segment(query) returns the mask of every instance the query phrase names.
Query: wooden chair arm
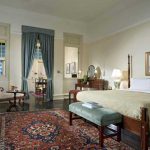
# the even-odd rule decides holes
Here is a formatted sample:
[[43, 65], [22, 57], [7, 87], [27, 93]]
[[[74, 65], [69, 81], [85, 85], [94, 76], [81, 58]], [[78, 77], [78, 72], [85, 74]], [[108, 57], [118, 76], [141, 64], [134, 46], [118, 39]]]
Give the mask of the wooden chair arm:
[[3, 92], [4, 90], [4, 88], [2, 87], [0, 87], [0, 91]]

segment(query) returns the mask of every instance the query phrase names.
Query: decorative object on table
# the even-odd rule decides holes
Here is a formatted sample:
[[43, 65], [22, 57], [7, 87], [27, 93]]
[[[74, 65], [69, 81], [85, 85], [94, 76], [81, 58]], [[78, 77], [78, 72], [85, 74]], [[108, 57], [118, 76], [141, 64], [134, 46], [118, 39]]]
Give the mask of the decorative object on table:
[[100, 107], [103, 107], [97, 104], [99, 103], [93, 102], [86, 102], [81, 105], [84, 107], [88, 107], [86, 108], [92, 109]]
[[[99, 150], [99, 140], [98, 129], [91, 124], [80, 119], [74, 120], [73, 122], [73, 126], [69, 126], [68, 121], [68, 112], [63, 110], [56, 109], [56, 110], [36, 112], [21, 112], [1, 114], [0, 117], [1, 122], [0, 124], [0, 128], [3, 134], [1, 134], [0, 146], [4, 149], [32, 149], [30, 150], [36, 149], [40, 150], [49, 149], [58, 149], [62, 150], [67, 149], [92, 149]], [[114, 150], [115, 149], [125, 149], [131, 150], [133, 149], [123, 143], [119, 143], [111, 138], [105, 139], [104, 149]]]
[[145, 55], [145, 74], [146, 76], [150, 76], [150, 52], [146, 52]]
[[91, 64], [88, 68], [87, 75], [89, 78], [94, 78], [95, 72], [95, 67], [92, 65]]
[[96, 67], [95, 72], [95, 76], [97, 79], [101, 78], [101, 71], [100, 67]]
[[12, 84], [10, 91], [17, 91], [18, 89], [18, 87], [13, 85]]
[[114, 81], [114, 85], [115, 89], [119, 89], [120, 85], [120, 81], [121, 81], [122, 74], [121, 70], [117, 69], [113, 69], [112, 76], [112, 77]]
[[86, 75], [84, 75], [82, 81], [81, 81], [83, 84], [87, 84], [88, 80], [88, 76]]
[[97, 78], [97, 70], [95, 68], [94, 77], [96, 80]]

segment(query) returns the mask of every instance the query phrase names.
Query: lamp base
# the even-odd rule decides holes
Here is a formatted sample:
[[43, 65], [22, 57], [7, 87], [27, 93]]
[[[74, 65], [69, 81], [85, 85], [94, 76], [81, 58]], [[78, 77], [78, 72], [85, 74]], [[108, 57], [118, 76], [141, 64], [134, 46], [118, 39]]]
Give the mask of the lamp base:
[[114, 85], [115, 89], [119, 89], [120, 87], [120, 82], [118, 81], [114, 81]]

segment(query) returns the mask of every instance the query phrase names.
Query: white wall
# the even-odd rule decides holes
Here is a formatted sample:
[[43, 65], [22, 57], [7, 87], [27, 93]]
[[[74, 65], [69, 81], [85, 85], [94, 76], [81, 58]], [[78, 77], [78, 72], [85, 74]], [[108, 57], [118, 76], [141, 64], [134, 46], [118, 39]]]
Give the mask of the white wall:
[[10, 39], [10, 85], [12, 85], [17, 86], [20, 90], [21, 88], [21, 70], [22, 72], [21, 67], [21, 35], [17, 34], [11, 34]]
[[124, 31], [108, 37], [102, 40], [89, 44], [88, 48], [89, 54], [89, 64], [92, 64], [101, 68], [102, 72], [105, 72], [105, 76], [103, 78], [108, 79], [112, 85], [111, 73], [114, 68], [118, 68], [122, 70], [127, 70], [127, 56], [128, 54], [132, 55], [133, 59], [132, 66], [132, 77], [144, 77], [145, 75], [145, 52], [150, 51], [150, 21], [142, 24]]
[[20, 88], [21, 86], [21, 25], [25, 25], [44, 28], [51, 29], [55, 30], [55, 34], [54, 53], [54, 95], [62, 95], [64, 91], [63, 90], [63, 73], [64, 65], [63, 67], [64, 61], [64, 57], [63, 52], [64, 54], [63, 41], [63, 34], [64, 32], [69, 33], [73, 33], [83, 35], [85, 35], [85, 29], [86, 31], [85, 25], [84, 23], [60, 18], [52, 16], [35, 13], [19, 9], [16, 9], [8, 7], [0, 6], [0, 22], [2, 22], [10, 24], [10, 33], [11, 31], [10, 38], [10, 84], [14, 84]]
[[135, 4], [133, 0], [134, 5], [133, 5], [123, 4], [126, 2], [121, 2], [117, 4], [120, 6], [114, 6], [114, 8], [102, 14], [97, 18], [93, 21], [88, 23], [87, 26], [87, 31], [88, 40], [93, 42], [97, 40], [102, 39], [111, 35], [130, 28], [134, 26], [148, 21], [149, 19], [150, 21], [150, 1], [148, 0], [137, 0]]

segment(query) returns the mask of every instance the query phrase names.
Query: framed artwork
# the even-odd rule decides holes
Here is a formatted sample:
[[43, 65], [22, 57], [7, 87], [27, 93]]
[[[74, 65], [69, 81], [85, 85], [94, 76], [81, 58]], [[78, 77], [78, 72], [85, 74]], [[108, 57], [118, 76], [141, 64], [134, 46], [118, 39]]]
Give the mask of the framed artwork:
[[150, 52], [146, 52], [145, 55], [145, 74], [146, 76], [150, 76]]
[[70, 74], [70, 63], [67, 63], [66, 66], [66, 74]]
[[71, 63], [70, 64], [70, 73], [72, 74], [76, 73], [76, 64], [77, 63], [73, 62]]

